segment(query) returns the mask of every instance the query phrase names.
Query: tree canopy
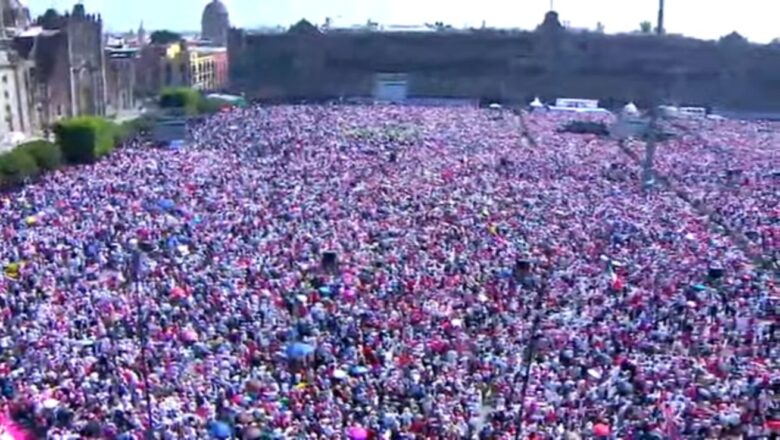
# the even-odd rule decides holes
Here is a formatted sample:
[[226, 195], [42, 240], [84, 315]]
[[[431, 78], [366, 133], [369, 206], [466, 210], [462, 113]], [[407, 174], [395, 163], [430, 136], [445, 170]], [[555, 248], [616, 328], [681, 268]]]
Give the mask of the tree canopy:
[[159, 30], [153, 32], [150, 37], [151, 42], [154, 44], [168, 44], [178, 42], [182, 40], [182, 35], [175, 32], [165, 30]]

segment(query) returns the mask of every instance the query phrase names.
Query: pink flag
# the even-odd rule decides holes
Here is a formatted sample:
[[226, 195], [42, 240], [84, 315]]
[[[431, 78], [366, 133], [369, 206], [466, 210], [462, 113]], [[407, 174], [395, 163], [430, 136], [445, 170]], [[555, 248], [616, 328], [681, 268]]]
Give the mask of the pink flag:
[[2, 414], [0, 417], [0, 440], [33, 440], [33, 437], [20, 427], [6, 414]]

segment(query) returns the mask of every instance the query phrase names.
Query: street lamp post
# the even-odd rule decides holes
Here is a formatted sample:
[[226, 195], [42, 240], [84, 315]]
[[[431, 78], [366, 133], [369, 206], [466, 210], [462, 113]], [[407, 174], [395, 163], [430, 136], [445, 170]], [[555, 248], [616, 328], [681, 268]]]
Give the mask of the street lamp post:
[[657, 23], [657, 34], [659, 35], [663, 35], [664, 33], [664, 20], [665, 4], [665, 0], [659, 0], [658, 22]]
[[149, 439], [154, 439], [154, 425], [149, 380], [148, 375], [149, 363], [147, 359], [148, 343], [148, 319], [144, 316], [142, 304], [140, 287], [142, 271], [142, 251], [139, 249], [134, 249], [131, 257], [130, 276], [134, 292], [137, 318], [137, 332], [140, 338], [142, 367], [140, 370], [143, 377], [144, 385], [144, 392], [147, 415], [148, 429], [145, 436]]
[[541, 321], [544, 303], [543, 302], [545, 294], [547, 291], [547, 286], [544, 280], [542, 285], [536, 289], [537, 296], [534, 305], [535, 314], [530, 331], [530, 338], [524, 361], [525, 372], [523, 373], [520, 397], [520, 406], [518, 416], [518, 428], [516, 434], [516, 439], [521, 440], [522, 434], [524, 423], [524, 407], [525, 399], [530, 378], [532, 365], [536, 349], [537, 334]]

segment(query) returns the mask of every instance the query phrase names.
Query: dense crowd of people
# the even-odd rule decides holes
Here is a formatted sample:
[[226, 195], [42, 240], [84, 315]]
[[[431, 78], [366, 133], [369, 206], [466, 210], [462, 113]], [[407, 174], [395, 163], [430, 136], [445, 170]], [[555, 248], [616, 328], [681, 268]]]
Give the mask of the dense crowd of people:
[[[192, 127], [192, 144], [177, 150], [157, 149], [136, 141], [101, 163], [59, 171], [14, 193], [0, 195], [0, 262], [3, 266], [0, 305], [4, 326], [0, 343], [0, 403], [8, 423], [40, 439], [141, 439], [149, 429], [163, 439], [435, 439], [720, 438], [770, 435], [780, 424], [780, 353], [776, 273], [756, 263], [742, 248], [688, 203], [663, 188], [648, 192], [641, 183], [639, 167], [612, 140], [557, 131], [564, 118], [545, 113], [518, 117], [472, 108], [279, 106], [233, 109]], [[759, 234], [755, 245], [764, 251], [777, 250], [777, 192], [765, 172], [778, 169], [778, 143], [763, 139], [753, 124], [726, 123], [730, 128], [700, 125], [658, 152], [658, 169], [675, 177], [733, 223]], [[749, 184], [739, 187], [715, 179], [736, 163]], [[726, 144], [730, 132], [741, 142], [710, 153], [710, 144]]]

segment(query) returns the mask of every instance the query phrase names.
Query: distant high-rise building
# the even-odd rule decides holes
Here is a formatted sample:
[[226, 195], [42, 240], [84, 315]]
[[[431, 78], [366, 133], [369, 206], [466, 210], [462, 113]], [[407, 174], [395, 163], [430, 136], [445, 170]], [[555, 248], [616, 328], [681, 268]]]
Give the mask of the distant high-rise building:
[[30, 24], [30, 17], [29, 10], [21, 4], [19, 0], [0, 0], [0, 11], [2, 11], [2, 30], [4, 35], [12, 35], [27, 28]]
[[227, 37], [230, 26], [228, 10], [220, 0], [212, 0], [205, 8], [202, 17], [202, 24], [201, 37], [204, 39], [209, 40], [215, 45], [224, 47], [227, 43]]
[[140, 24], [138, 29], [137, 38], [138, 44], [142, 46], [142, 45], [146, 44], [147, 36], [146, 30], [145, 30], [143, 21], [142, 20]]

